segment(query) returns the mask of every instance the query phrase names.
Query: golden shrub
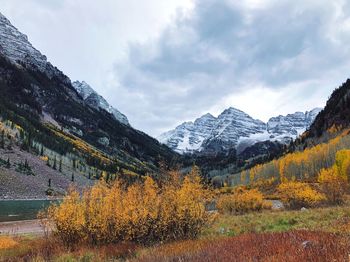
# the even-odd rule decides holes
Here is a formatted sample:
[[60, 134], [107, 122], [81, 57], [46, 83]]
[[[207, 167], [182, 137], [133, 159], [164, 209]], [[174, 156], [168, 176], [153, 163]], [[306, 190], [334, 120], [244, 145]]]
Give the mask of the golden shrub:
[[258, 211], [262, 209], [264, 205], [264, 201], [262, 193], [256, 189], [247, 190], [242, 187], [235, 189], [233, 193], [231, 194], [224, 195], [219, 198], [217, 202], [217, 206], [218, 210], [222, 213], [239, 214], [251, 211]]
[[301, 182], [295, 181], [285, 182], [280, 184], [277, 189], [280, 197], [282, 201], [287, 206], [293, 209], [296, 208], [307, 207], [311, 207], [316, 206], [326, 199], [324, 195], [313, 189], [309, 184]]
[[344, 202], [345, 195], [348, 188], [348, 185], [347, 176], [345, 177], [341, 175], [337, 167], [333, 166], [332, 168], [324, 169], [321, 170], [318, 177], [318, 181], [320, 184], [321, 189], [324, 194], [327, 198], [328, 202], [332, 204], [340, 204]]
[[80, 241], [84, 236], [83, 230], [85, 226], [86, 222], [84, 214], [84, 208], [78, 192], [74, 189], [70, 189], [68, 194], [60, 205], [53, 205], [49, 207], [48, 211], [48, 215], [54, 222], [57, 231], [64, 242], [68, 243], [72, 243]]
[[40, 159], [45, 162], [47, 162], [49, 160], [48, 156], [41, 156]]
[[6, 249], [14, 247], [18, 244], [13, 238], [6, 236], [0, 236], [0, 250], [2, 249]]
[[94, 244], [124, 241], [129, 241], [148, 244], [154, 242], [195, 237], [211, 219], [211, 215], [205, 210], [205, 203], [208, 196], [208, 192], [201, 183], [198, 170], [194, 168], [190, 174], [183, 179], [178, 172], [172, 172], [172, 183], [164, 183], [161, 188], [148, 176], [143, 183], [137, 183], [127, 187], [117, 181], [111, 186], [102, 181], [84, 193], [82, 197], [72, 189], [60, 205], [50, 207], [48, 214], [50, 219], [56, 227], [55, 233], [68, 245], [83, 241]]

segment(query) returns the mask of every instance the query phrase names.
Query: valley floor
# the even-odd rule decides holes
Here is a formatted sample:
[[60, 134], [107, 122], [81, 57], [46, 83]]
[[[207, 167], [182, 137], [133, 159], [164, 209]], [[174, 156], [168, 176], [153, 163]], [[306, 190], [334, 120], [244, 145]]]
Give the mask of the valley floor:
[[0, 244], [0, 261], [31, 261], [27, 258], [36, 258], [51, 259], [55, 261], [104, 261], [114, 259], [137, 261], [347, 261], [350, 254], [350, 202], [342, 206], [292, 211], [266, 211], [238, 216], [219, 215], [215, 223], [205, 230], [197, 240], [180, 241], [151, 247], [143, 247], [128, 243], [96, 247], [79, 247], [74, 251], [70, 252], [58, 244], [40, 237], [26, 236], [17, 236], [13, 238], [17, 243], [11, 248], [1, 249], [1, 240]]

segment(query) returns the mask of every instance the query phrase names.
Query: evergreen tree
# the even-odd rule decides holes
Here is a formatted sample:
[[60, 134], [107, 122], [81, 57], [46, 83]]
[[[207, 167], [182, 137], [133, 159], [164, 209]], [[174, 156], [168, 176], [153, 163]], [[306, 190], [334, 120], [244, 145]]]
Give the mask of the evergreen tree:
[[10, 160], [9, 158], [7, 159], [6, 168], [10, 168], [11, 167]]
[[57, 169], [56, 156], [54, 158], [53, 169], [56, 170]]
[[48, 182], [48, 186], [50, 189], [51, 185], [51, 179], [49, 179]]
[[59, 164], [59, 172], [62, 172], [62, 159], [60, 159]]
[[6, 131], [2, 130], [1, 135], [1, 141], [0, 145], [3, 150], [5, 147], [5, 132]]
[[24, 138], [24, 132], [21, 128], [20, 133], [20, 139], [23, 140]]

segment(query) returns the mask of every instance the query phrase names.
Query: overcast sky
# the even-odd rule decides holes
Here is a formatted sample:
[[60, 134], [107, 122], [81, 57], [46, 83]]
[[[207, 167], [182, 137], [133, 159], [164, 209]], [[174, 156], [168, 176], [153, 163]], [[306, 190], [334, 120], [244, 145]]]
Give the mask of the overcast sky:
[[0, 11], [21, 31], [27, 35], [34, 46], [47, 56], [48, 60], [65, 72], [73, 80], [85, 80], [114, 106], [126, 115], [133, 126], [155, 136], [176, 126], [184, 121], [192, 120], [208, 112], [217, 115], [226, 108], [232, 106], [245, 111], [253, 117], [266, 121], [272, 116], [306, 110], [324, 105], [331, 92], [349, 77], [350, 65], [350, 2], [345, 0], [192, 0], [0, 0]]

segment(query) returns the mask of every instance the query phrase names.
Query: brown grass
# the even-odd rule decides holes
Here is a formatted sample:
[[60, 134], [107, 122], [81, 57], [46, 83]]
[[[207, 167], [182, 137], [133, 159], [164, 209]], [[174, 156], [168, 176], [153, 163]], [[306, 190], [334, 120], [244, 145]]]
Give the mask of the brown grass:
[[17, 245], [5, 250], [0, 250], [0, 262], [13, 262], [42, 261], [98, 261], [108, 261], [112, 259], [121, 259], [134, 257], [138, 248], [135, 244], [129, 243], [123, 243], [98, 246], [89, 246], [85, 245], [75, 246], [74, 249], [67, 247], [60, 241], [56, 238], [52, 237], [46, 238], [43, 237], [39, 238], [17, 237], [15, 240]]
[[292, 232], [256, 234], [245, 234], [237, 237], [217, 239], [179, 242], [144, 251], [135, 261], [149, 262], [192, 261], [196, 262], [203, 261], [270, 261], [268, 262], [278, 261], [347, 261], [350, 253], [350, 242], [348, 237], [324, 232], [296, 231], [290, 231]]

